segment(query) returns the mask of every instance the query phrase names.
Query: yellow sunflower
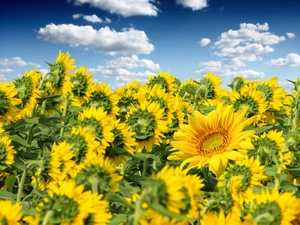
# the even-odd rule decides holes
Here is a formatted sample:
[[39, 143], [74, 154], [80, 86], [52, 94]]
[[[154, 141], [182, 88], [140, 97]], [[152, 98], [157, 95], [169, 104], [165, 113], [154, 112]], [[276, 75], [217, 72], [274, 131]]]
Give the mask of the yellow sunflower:
[[85, 109], [81, 112], [79, 112], [78, 117], [79, 123], [82, 127], [86, 127], [90, 129], [94, 132], [97, 141], [100, 142], [102, 148], [104, 149], [109, 146], [109, 143], [113, 142], [114, 138], [114, 134], [112, 133], [113, 127], [110, 123], [113, 118], [113, 117], [109, 116], [105, 110], [102, 107], [98, 108], [94, 107], [96, 106], [92, 106], [92, 107]]
[[146, 216], [142, 218], [139, 219], [139, 225], [188, 225], [190, 224], [188, 220], [186, 219], [182, 221], [176, 221], [175, 219], [171, 219], [165, 216], [163, 216], [159, 214], [152, 210], [148, 210]]
[[112, 88], [108, 86], [107, 82], [106, 84], [102, 82], [100, 83], [94, 83], [93, 89], [91, 92], [91, 96], [89, 100], [85, 105], [89, 107], [93, 106], [97, 108], [98, 107], [102, 107], [108, 114], [116, 116], [118, 113], [119, 109], [117, 105], [118, 101], [118, 96], [111, 90]]
[[10, 167], [14, 162], [14, 156], [16, 153], [13, 146], [11, 144], [11, 139], [7, 136], [0, 136], [0, 171], [2, 171], [8, 167]]
[[79, 69], [74, 72], [74, 77], [71, 78], [71, 82], [73, 86], [72, 89], [72, 96], [71, 94], [72, 101], [72, 105], [81, 107], [82, 106], [90, 99], [91, 94], [94, 89], [93, 88], [94, 83], [92, 81], [92, 76], [91, 72], [88, 72], [86, 67], [80, 67]]
[[5, 82], [1, 82], [0, 85], [0, 122], [6, 122], [11, 123], [9, 122], [14, 121], [17, 119], [16, 115], [18, 114], [18, 110], [16, 106], [20, 104], [22, 99], [18, 99], [17, 96], [18, 91], [15, 89], [15, 85], [12, 83]]
[[[242, 149], [240, 144], [245, 138], [250, 137], [254, 134], [254, 131], [242, 131], [245, 127], [252, 123], [253, 119], [244, 118], [247, 112], [247, 107], [244, 108], [235, 113], [232, 105], [230, 106], [218, 105], [217, 108], [206, 116], [195, 110], [195, 118], [189, 117], [189, 125], [182, 124], [180, 128], [174, 135], [175, 141], [171, 142], [174, 152], [167, 158], [170, 160], [178, 160], [183, 161], [180, 167], [183, 167], [189, 163], [187, 168], [189, 169], [197, 167], [200, 168], [207, 164], [209, 165], [209, 169], [217, 176], [220, 176], [225, 169], [227, 165], [228, 160], [240, 160], [244, 158], [244, 154], [236, 150]], [[251, 146], [250, 142], [247, 146]]]
[[233, 104], [236, 111], [246, 106], [247, 106], [248, 110], [246, 114], [246, 118], [254, 117], [255, 119], [253, 122], [255, 125], [262, 126], [264, 125], [263, 120], [265, 117], [264, 113], [266, 112], [267, 108], [267, 104], [266, 100], [263, 96], [262, 98], [261, 92], [255, 89], [249, 85], [249, 86], [246, 85], [241, 88], [240, 92], [233, 91], [231, 97], [232, 104]]
[[130, 129], [125, 122], [120, 122], [120, 119], [118, 120], [111, 121], [114, 127], [112, 131], [114, 135], [114, 139], [105, 150], [105, 156], [109, 158], [117, 164], [126, 161], [127, 157], [133, 155], [136, 150], [135, 147], [137, 144], [134, 137], [133, 137], [135, 133], [128, 130]]
[[38, 88], [38, 86], [42, 73], [35, 70], [31, 70], [30, 72], [25, 72], [25, 73], [22, 77], [18, 78], [14, 81], [15, 86], [18, 91], [17, 97], [23, 102], [17, 106], [20, 110], [18, 116], [21, 118], [26, 117], [30, 117], [32, 113], [32, 109], [33, 110], [35, 106], [36, 108], [37, 98], [40, 98], [41, 91]]
[[80, 168], [81, 169], [75, 172], [72, 176], [76, 181], [77, 184], [83, 184], [86, 190], [92, 190], [97, 193], [104, 194], [111, 192], [117, 192], [119, 189], [119, 181], [123, 178], [118, 173], [117, 169], [113, 162], [109, 159], [102, 156], [97, 156], [95, 153], [94, 156], [90, 158], [86, 162], [84, 166]]
[[233, 79], [233, 80], [228, 86], [234, 91], [240, 92], [241, 88], [247, 84], [248, 83], [245, 78], [241, 76], [238, 76]]
[[178, 95], [185, 101], [187, 101], [193, 103], [194, 99], [194, 95], [195, 95], [197, 91], [198, 85], [194, 80], [188, 79], [190, 80], [187, 80], [179, 86], [179, 88]]
[[4, 133], [5, 130], [3, 128], [3, 123], [0, 122], [0, 136], [3, 132]]
[[19, 222], [21, 219], [22, 215], [21, 211], [22, 207], [19, 203], [17, 203], [13, 205], [11, 201], [9, 200], [0, 200], [0, 224], [6, 225], [21, 225], [21, 223]]
[[205, 100], [210, 99], [219, 99], [220, 97], [220, 87], [219, 87], [222, 82], [219, 76], [217, 76], [209, 72], [209, 73], [206, 74], [205, 77], [200, 80], [198, 85], [198, 89], [197, 91], [199, 92], [201, 99]]
[[50, 77], [47, 78], [45, 82], [46, 89], [48, 90], [50, 94], [60, 94], [65, 98], [71, 93], [73, 85], [72, 84], [70, 80], [70, 78], [74, 77], [74, 75], [70, 72], [77, 66], [73, 65], [75, 63], [75, 59], [70, 59], [70, 55], [67, 51], [65, 54], [60, 51], [56, 59], [56, 62], [53, 64], [48, 63], [50, 70], [49, 75], [50, 73]]
[[146, 84], [147, 87], [154, 87], [152, 86], [157, 85], [161, 86], [162, 89], [165, 89], [165, 91], [171, 94], [173, 94], [175, 90], [175, 84], [176, 80], [175, 77], [168, 72], [160, 72], [156, 75], [152, 75], [148, 77], [148, 81]]
[[238, 220], [236, 218], [232, 218], [226, 217], [223, 210], [222, 210], [218, 213], [214, 211], [211, 211], [203, 216], [200, 220], [200, 224], [203, 225], [241, 225], [242, 223]]
[[130, 91], [133, 92], [138, 93], [139, 91], [143, 86], [143, 84], [139, 81], [133, 81], [131, 82], [130, 82], [125, 86], [119, 88], [114, 92], [118, 93], [122, 93], [126, 94], [128, 92], [126, 91]]
[[249, 203], [250, 201], [249, 197], [251, 194], [254, 186], [258, 186], [258, 187], [262, 186], [261, 181], [265, 180], [267, 177], [264, 172], [264, 167], [260, 165], [260, 162], [252, 157], [249, 159], [248, 157], [241, 161], [236, 161], [235, 164], [230, 165], [226, 170], [219, 178], [218, 187], [227, 187], [230, 191], [233, 199], [238, 202], [242, 205], [244, 202]]
[[[37, 209], [41, 217], [41, 218], [47, 218], [47, 224], [54, 224], [71, 225], [84, 224], [84, 221], [88, 218], [95, 196], [91, 191], [84, 191], [84, 186], [82, 185], [76, 186], [74, 180], [70, 180], [61, 182], [60, 185], [53, 185], [47, 189], [47, 195], [38, 206]], [[46, 220], [44, 219], [43, 224]]]
[[127, 125], [130, 126], [130, 131], [136, 132], [135, 136], [137, 144], [138, 143], [136, 148], [138, 152], [142, 152], [145, 146], [146, 152], [151, 152], [153, 144], [160, 145], [161, 141], [162, 143], [161, 137], [165, 137], [163, 133], [168, 130], [167, 123], [164, 116], [164, 109], [161, 109], [159, 103], [153, 102], [144, 101], [137, 107], [131, 108], [131, 110], [127, 113], [126, 120]]
[[263, 224], [274, 225], [286, 225], [290, 224], [300, 216], [300, 203], [299, 199], [290, 193], [289, 192], [281, 193], [276, 189], [271, 190], [267, 189], [262, 191], [262, 193], [253, 193], [249, 212], [245, 218], [245, 220], [257, 225]]

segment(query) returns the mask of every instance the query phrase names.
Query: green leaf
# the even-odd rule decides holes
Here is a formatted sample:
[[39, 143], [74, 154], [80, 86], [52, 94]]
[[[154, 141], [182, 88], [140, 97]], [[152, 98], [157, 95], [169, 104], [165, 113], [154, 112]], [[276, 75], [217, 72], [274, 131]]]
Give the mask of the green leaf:
[[127, 215], [125, 214], [118, 214], [114, 215], [112, 219], [109, 221], [108, 225], [118, 225], [125, 221], [127, 217]]
[[32, 191], [32, 195], [33, 193], [35, 195], [43, 198], [47, 196], [47, 192], [45, 191], [44, 191], [37, 189], [33, 189]]
[[244, 129], [247, 130], [254, 130], [256, 135], [259, 134], [260, 134], [269, 130], [273, 128], [274, 127], [273, 125], [260, 127], [256, 127], [251, 125], [249, 126], [248, 126]]
[[295, 178], [299, 178], [300, 176], [300, 168], [294, 168], [292, 169], [288, 169], [288, 172]]
[[149, 158], [153, 159], [154, 160], [158, 163], [162, 163], [161, 162], [160, 158], [152, 154], [142, 153], [137, 153], [133, 156], [136, 158], [140, 159], [145, 160]]
[[10, 200], [15, 198], [15, 194], [14, 194], [10, 192], [6, 190], [8, 189], [0, 189], [0, 199], [9, 199]]
[[273, 167], [265, 167], [264, 169], [267, 175], [271, 176], [275, 176], [277, 173], [277, 167], [275, 166], [271, 166]]
[[298, 188], [292, 184], [286, 181], [283, 181], [280, 185], [280, 186], [282, 189], [282, 190], [286, 191], [297, 192], [298, 190]]
[[5, 183], [7, 187], [7, 188], [11, 193], [12, 191], [12, 189], [15, 183], [16, 179], [17, 179], [15, 175], [10, 175], [5, 179]]
[[109, 200], [110, 201], [112, 201], [120, 203], [132, 209], [134, 209], [134, 207], [130, 204], [128, 203], [124, 197], [119, 195], [115, 193], [108, 193], [105, 198]]
[[28, 144], [26, 140], [25, 140], [19, 136], [15, 135], [11, 135], [9, 136], [11, 140], [20, 144], [23, 146], [28, 147], [32, 147], [32, 146]]

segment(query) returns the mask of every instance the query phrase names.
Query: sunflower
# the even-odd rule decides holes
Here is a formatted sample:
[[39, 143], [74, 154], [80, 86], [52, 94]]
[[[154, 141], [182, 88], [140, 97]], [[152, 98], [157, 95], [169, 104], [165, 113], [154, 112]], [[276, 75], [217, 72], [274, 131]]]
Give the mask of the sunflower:
[[174, 96], [166, 92], [165, 93], [165, 89], [163, 89], [159, 86], [158, 85], [154, 85], [153, 87], [145, 89], [145, 92], [146, 100], [150, 102], [155, 102], [159, 103], [161, 109], [165, 109], [164, 110], [165, 117], [168, 122], [168, 124], [172, 123], [172, 119], [174, 119], [171, 109], [173, 108]]
[[250, 137], [254, 134], [254, 131], [242, 131], [246, 126], [252, 123], [253, 119], [249, 119], [245, 118], [247, 107], [244, 108], [235, 113], [232, 105], [230, 106], [218, 105], [217, 108], [206, 116], [195, 110], [195, 118], [189, 117], [189, 125], [182, 124], [179, 130], [174, 135], [175, 141], [170, 142], [176, 152], [174, 152], [167, 158], [170, 160], [179, 160], [183, 161], [180, 167], [183, 167], [189, 163], [187, 168], [189, 169], [197, 167], [200, 168], [207, 164], [209, 165], [209, 168], [215, 175], [220, 176], [226, 167], [228, 160], [240, 160], [244, 158], [244, 154], [236, 150], [242, 149], [240, 144], [245, 138]]
[[41, 91], [37, 89], [39, 82], [39, 81], [42, 75], [42, 73], [35, 70], [31, 70], [30, 72], [25, 72], [25, 73], [22, 77], [18, 78], [14, 81], [15, 86], [18, 91], [17, 97], [23, 102], [17, 106], [20, 110], [19, 115], [20, 118], [25, 117], [30, 117], [32, 113], [32, 111], [36, 105], [37, 101], [37, 98], [40, 98]]
[[245, 78], [241, 76], [238, 76], [233, 79], [233, 80], [228, 86], [234, 91], [240, 92], [241, 88], [247, 84], [247, 82]]
[[257, 225], [261, 225], [265, 224], [272, 225], [285, 225], [292, 224], [293, 220], [296, 220], [300, 215], [300, 200], [290, 193], [289, 192], [281, 193], [276, 189], [273, 189], [271, 192], [268, 188], [259, 193], [253, 193], [249, 211], [246, 216], [245, 220]]
[[187, 101], [193, 103], [194, 99], [194, 97], [197, 91], [198, 85], [194, 80], [188, 79], [190, 80], [187, 80], [179, 86], [179, 88], [178, 95], [185, 101]]
[[[268, 132], [264, 132], [260, 137], [256, 137], [256, 138], [252, 140], [252, 145], [253, 144], [255, 148], [247, 152], [247, 153], [251, 158], [251, 156], [255, 157], [260, 160], [261, 164], [265, 166], [270, 166], [282, 164], [281, 165], [284, 170], [291, 162], [292, 154], [285, 145], [285, 139], [283, 136], [283, 131], [280, 131], [272, 130]], [[282, 158], [282, 160], [279, 159]]]
[[242, 205], [245, 200], [246, 204], [250, 202], [249, 196], [251, 195], [253, 187], [258, 185], [258, 187], [262, 186], [261, 181], [265, 180], [268, 177], [264, 173], [264, 167], [259, 164], [261, 163], [253, 158], [246, 158], [241, 161], [236, 161], [235, 164], [230, 165], [226, 170], [219, 178], [218, 187], [222, 187], [226, 186], [230, 191], [232, 196], [235, 201], [241, 203]]
[[185, 193], [182, 191], [183, 185], [181, 178], [175, 174], [175, 168], [170, 166], [167, 164], [154, 176], [151, 177], [144, 183], [145, 187], [144, 192], [148, 194], [150, 198], [149, 197], [150, 204], [157, 203], [161, 205], [171, 212], [171, 213], [178, 214], [185, 208], [184, 197], [185, 199]]
[[71, 78], [71, 82], [73, 86], [72, 89], [72, 105], [77, 106], [81, 106], [89, 100], [93, 89], [92, 75], [91, 72], [88, 72], [86, 67], [80, 67], [79, 69], [74, 72], [74, 77]]
[[235, 219], [229, 219], [229, 218], [225, 216], [225, 214], [223, 210], [222, 210], [218, 213], [215, 211], [211, 211], [203, 216], [200, 220], [200, 224], [203, 225], [240, 225], [242, 224], [239, 220]]
[[154, 85], [158, 85], [168, 93], [173, 94], [175, 90], [175, 84], [176, 80], [175, 77], [168, 72], [160, 72], [156, 75], [153, 75], [149, 76], [148, 81], [146, 84], [147, 87], [153, 87]]
[[220, 78], [220, 77], [217, 76], [212, 74], [213, 73], [207, 73], [204, 78], [202, 78], [199, 82], [198, 86], [198, 90], [197, 90], [202, 98], [203, 99], [205, 100], [210, 99], [219, 99], [219, 87], [222, 82]]
[[113, 118], [111, 116], [107, 115], [107, 113], [102, 107], [98, 108], [94, 106], [91, 107], [87, 109], [85, 109], [81, 112], [79, 112], [78, 117], [79, 123], [82, 127], [86, 127], [92, 130], [96, 136], [96, 140], [100, 143], [100, 147], [104, 149], [109, 146], [109, 143], [113, 142], [114, 138], [114, 134], [112, 133], [113, 127], [114, 126], [110, 124], [110, 122]]
[[93, 106], [97, 108], [98, 107], [102, 107], [107, 113], [115, 116], [118, 115], [119, 108], [117, 106], [118, 100], [118, 96], [114, 93], [112, 92], [112, 88], [108, 86], [109, 85], [102, 82], [100, 83], [94, 83], [93, 88], [92, 86], [91, 96], [89, 100], [84, 106], [90, 107]]
[[144, 101], [145, 97], [145, 95], [139, 94], [141, 93], [134, 90], [129, 89], [125, 91], [119, 89], [115, 92], [118, 96], [118, 101], [117, 105], [119, 109], [119, 113], [118, 117], [122, 120], [120, 121], [123, 122], [126, 120], [126, 116], [132, 107], [136, 107], [137, 106]]
[[13, 205], [11, 201], [9, 200], [0, 200], [0, 224], [6, 225], [18, 225], [22, 224], [19, 222], [21, 219], [22, 215], [21, 211], [22, 207], [19, 203], [17, 203]]
[[16, 115], [18, 114], [18, 110], [16, 106], [20, 104], [21, 100], [17, 98], [16, 94], [17, 96], [18, 91], [15, 89], [15, 85], [12, 83], [5, 82], [1, 82], [0, 85], [0, 122], [9, 122], [17, 120]]
[[105, 150], [105, 156], [109, 158], [117, 164], [126, 161], [126, 156], [130, 156], [134, 154], [135, 150], [135, 147], [137, 144], [134, 137], [133, 137], [135, 133], [128, 130], [130, 129], [125, 122], [120, 122], [120, 119], [118, 120], [111, 121], [114, 127], [112, 131], [114, 135], [114, 139]]
[[97, 192], [101, 194], [105, 194], [109, 192], [116, 192], [119, 190], [119, 186], [118, 182], [123, 178], [118, 174], [117, 169], [113, 162], [110, 159], [95, 155], [88, 160], [87, 160], [84, 166], [80, 168], [77, 172], [72, 175], [78, 185], [83, 183], [85, 190], [93, 190], [93, 192]]
[[[48, 224], [60, 224], [67, 225], [84, 224], [84, 221], [89, 217], [91, 207], [96, 196], [89, 191], [84, 192], [84, 185], [76, 186], [74, 180], [70, 180], [61, 182], [60, 185], [51, 185], [51, 188], [47, 189], [47, 195], [38, 206], [37, 210], [41, 218], [48, 218]], [[51, 213], [49, 216], [49, 211]]]
[[143, 101], [140, 106], [132, 108], [127, 114], [126, 121], [127, 125], [130, 126], [130, 130], [136, 133], [135, 135], [136, 141], [138, 144], [136, 148], [138, 152], [142, 152], [145, 146], [147, 152], [152, 152], [152, 145], [154, 144], [158, 145], [162, 142], [161, 137], [164, 137], [163, 133], [168, 130], [167, 123], [164, 116], [164, 109], [160, 109], [159, 103], [153, 102]]
[[6, 131], [3, 129], [3, 123], [0, 122], [0, 135]]
[[2, 171], [8, 167], [10, 167], [14, 162], [14, 156], [16, 153], [13, 146], [11, 144], [11, 139], [7, 136], [0, 136], [0, 171]]
[[188, 220], [186, 219], [182, 221], [176, 221], [175, 219], [171, 219], [165, 216], [163, 216], [156, 212], [152, 210], [148, 210], [145, 217], [139, 219], [139, 225], [159, 225], [188, 225], [190, 224]]
[[233, 104], [236, 111], [246, 106], [248, 107], [248, 112], [247, 110], [246, 116], [247, 118], [254, 117], [255, 119], [254, 124], [256, 125], [263, 126], [264, 124], [262, 120], [265, 118], [264, 112], [265, 113], [267, 109], [267, 104], [266, 100], [263, 96], [262, 98], [261, 92], [255, 89], [249, 85], [250, 86], [245, 86], [241, 88], [240, 93], [235, 91], [232, 92], [231, 98], [232, 104]]
[[131, 81], [133, 82], [129, 82], [126, 86], [118, 88], [115, 92], [117, 93], [121, 93], [119, 92], [126, 94], [128, 90], [129, 91], [133, 92], [138, 93], [139, 91], [143, 86], [143, 84], [139, 81]]
[[50, 76], [51, 77], [47, 78], [45, 82], [46, 90], [48, 90], [50, 94], [60, 94], [65, 98], [71, 93], [73, 85], [72, 84], [70, 80], [70, 78], [74, 77], [74, 75], [70, 72], [77, 66], [73, 65], [75, 63], [75, 59], [70, 59], [70, 55], [68, 52], [64, 54], [60, 50], [56, 60], [57, 61], [53, 64], [48, 63], [48, 64], [50, 68], [50, 73], [49, 71]]

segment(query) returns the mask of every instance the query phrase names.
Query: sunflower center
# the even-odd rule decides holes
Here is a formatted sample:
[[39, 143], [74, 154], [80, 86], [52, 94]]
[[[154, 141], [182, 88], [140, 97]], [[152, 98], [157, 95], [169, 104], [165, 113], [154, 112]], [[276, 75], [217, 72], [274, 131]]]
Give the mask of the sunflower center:
[[258, 225], [277, 225], [281, 224], [282, 216], [282, 214], [279, 206], [277, 202], [273, 201], [272, 202], [268, 202], [263, 204], [258, 205], [252, 215], [253, 221]]
[[198, 151], [200, 155], [210, 156], [216, 154], [214, 153], [219, 153], [224, 152], [228, 142], [229, 136], [227, 131], [223, 128], [218, 128], [218, 129], [210, 131], [204, 134], [201, 138], [197, 140], [196, 144]]

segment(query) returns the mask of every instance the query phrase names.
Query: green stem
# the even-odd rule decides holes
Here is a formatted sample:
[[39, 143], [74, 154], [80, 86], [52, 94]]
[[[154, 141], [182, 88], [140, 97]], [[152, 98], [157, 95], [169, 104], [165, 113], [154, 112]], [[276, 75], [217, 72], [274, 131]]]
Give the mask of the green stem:
[[142, 194], [138, 200], [137, 200], [135, 204], [135, 208], [133, 218], [133, 225], [138, 225], [139, 219], [141, 217], [142, 209], [142, 205], [145, 194]]
[[21, 197], [23, 190], [25, 182], [25, 181], [27, 174], [27, 170], [26, 166], [25, 166], [23, 171], [21, 179], [18, 190], [17, 197], [17, 202], [20, 202], [21, 201]]
[[192, 109], [192, 116], [194, 116], [194, 112], [196, 108], [198, 101], [199, 94], [199, 90], [197, 89], [195, 96], [195, 97]]
[[49, 220], [50, 220], [54, 212], [51, 210], [47, 211], [47, 212], [43, 220], [42, 225], [47, 225]]
[[61, 123], [62, 125], [60, 132], [60, 136], [63, 136], [64, 132], [64, 129], [65, 121], [64, 121], [67, 114], [67, 110], [69, 101], [69, 97], [67, 96], [64, 103], [64, 107], [62, 117]]
[[148, 160], [146, 159], [144, 159], [143, 170], [143, 177], [145, 177], [147, 172], [148, 164]]

